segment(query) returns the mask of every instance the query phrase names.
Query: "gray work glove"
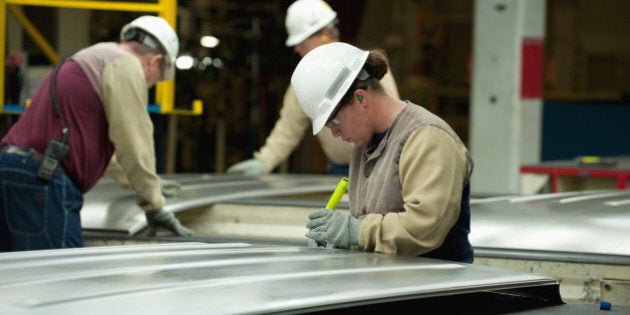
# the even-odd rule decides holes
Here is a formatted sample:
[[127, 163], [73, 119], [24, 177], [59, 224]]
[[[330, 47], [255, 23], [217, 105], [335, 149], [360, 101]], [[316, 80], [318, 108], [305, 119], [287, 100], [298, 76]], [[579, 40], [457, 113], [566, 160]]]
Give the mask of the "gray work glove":
[[321, 242], [326, 242], [333, 245], [337, 248], [350, 249], [351, 246], [358, 245], [358, 238], [363, 223], [363, 219], [357, 219], [351, 216], [347, 213], [321, 208], [309, 214], [309, 220], [305, 226], [310, 230], [306, 233], [306, 237]]
[[178, 195], [181, 190], [181, 186], [178, 182], [170, 180], [160, 179], [160, 187], [162, 195], [166, 198], [170, 198]]
[[155, 236], [157, 228], [160, 226], [174, 232], [178, 236], [193, 236], [194, 232], [181, 224], [174, 214], [163, 209], [160, 209], [156, 211], [149, 211], [145, 212], [149, 230], [147, 234], [149, 236]]
[[259, 176], [267, 173], [267, 168], [263, 161], [253, 158], [235, 164], [228, 168], [227, 171], [228, 174], [234, 174], [254, 176]]

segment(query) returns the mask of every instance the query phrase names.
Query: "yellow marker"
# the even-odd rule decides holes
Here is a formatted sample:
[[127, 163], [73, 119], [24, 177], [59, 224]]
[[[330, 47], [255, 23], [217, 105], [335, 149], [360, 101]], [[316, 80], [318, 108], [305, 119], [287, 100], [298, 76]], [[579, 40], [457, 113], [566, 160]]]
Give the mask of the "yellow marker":
[[599, 156], [583, 156], [581, 159], [581, 163], [586, 164], [590, 164], [599, 163], [601, 162]]
[[336, 188], [328, 202], [326, 206], [326, 209], [333, 210], [335, 210], [339, 202], [344, 194], [348, 186], [348, 178], [346, 177], [342, 177]]

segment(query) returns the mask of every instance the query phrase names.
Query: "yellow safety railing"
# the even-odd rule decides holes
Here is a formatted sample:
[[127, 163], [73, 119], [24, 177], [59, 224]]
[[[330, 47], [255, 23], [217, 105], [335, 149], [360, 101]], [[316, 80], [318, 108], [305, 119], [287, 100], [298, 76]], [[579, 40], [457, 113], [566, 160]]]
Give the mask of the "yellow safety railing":
[[[156, 13], [176, 28], [176, 11], [177, 7], [176, 0], [157, 0], [157, 3], [147, 3], [115, 1], [66, 0], [0, 0], [0, 70], [0, 99], [4, 104], [4, 98], [6, 46], [6, 28], [7, 10], [15, 17], [25, 30], [51, 62], [53, 65], [59, 61], [59, 55], [46, 40], [31, 22], [16, 5], [41, 6], [65, 8], [103, 10]], [[200, 115], [202, 111], [202, 104], [200, 100], [195, 100], [192, 105], [193, 109], [189, 111], [174, 108], [174, 90], [175, 84], [174, 80], [162, 81], [156, 85], [155, 96], [156, 105], [150, 105], [149, 111], [154, 113], [188, 115]], [[4, 111], [4, 106], [0, 106], [0, 113]]]

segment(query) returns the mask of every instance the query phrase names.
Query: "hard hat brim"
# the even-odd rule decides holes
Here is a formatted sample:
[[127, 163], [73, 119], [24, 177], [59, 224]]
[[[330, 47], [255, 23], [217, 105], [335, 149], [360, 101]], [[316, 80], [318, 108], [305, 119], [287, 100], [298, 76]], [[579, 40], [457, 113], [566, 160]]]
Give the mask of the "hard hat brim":
[[297, 45], [301, 43], [309, 37], [316, 33], [329, 24], [335, 20], [337, 16], [336, 12], [334, 12], [326, 19], [321, 20], [317, 23], [310, 26], [307, 32], [303, 32], [289, 36], [284, 44], [288, 47], [292, 47]]

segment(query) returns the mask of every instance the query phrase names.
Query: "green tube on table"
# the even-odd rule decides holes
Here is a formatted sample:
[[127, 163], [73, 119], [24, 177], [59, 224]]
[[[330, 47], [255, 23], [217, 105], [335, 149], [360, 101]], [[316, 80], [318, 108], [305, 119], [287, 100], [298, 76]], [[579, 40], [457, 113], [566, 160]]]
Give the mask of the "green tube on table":
[[345, 192], [348, 186], [348, 178], [346, 177], [342, 177], [336, 188], [328, 202], [326, 206], [326, 209], [333, 210], [335, 210], [338, 204]]

